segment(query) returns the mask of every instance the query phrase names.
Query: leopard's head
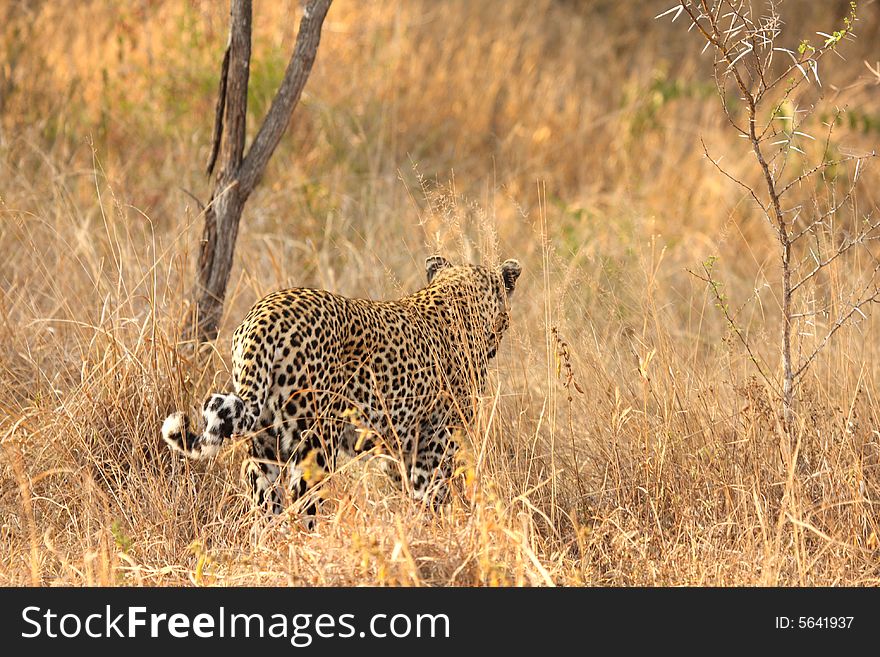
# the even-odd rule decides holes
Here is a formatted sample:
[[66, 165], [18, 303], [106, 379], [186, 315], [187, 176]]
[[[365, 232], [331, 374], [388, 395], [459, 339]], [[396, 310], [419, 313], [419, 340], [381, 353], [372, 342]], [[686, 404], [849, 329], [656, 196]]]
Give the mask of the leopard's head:
[[463, 330], [459, 337], [467, 343], [471, 350], [490, 359], [495, 356], [501, 339], [509, 326], [509, 314], [511, 299], [522, 268], [518, 261], [513, 259], [506, 260], [498, 268], [470, 265], [454, 265], [441, 256], [431, 256], [426, 261], [426, 273], [429, 287], [437, 289], [448, 300], [453, 324], [458, 324]]

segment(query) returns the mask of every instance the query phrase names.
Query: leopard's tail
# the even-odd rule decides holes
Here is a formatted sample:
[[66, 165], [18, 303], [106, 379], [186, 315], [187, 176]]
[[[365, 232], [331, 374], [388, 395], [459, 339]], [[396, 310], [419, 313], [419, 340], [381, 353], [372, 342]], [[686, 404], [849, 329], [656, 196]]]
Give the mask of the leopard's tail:
[[178, 451], [193, 459], [206, 459], [214, 456], [219, 452], [225, 441], [234, 435], [240, 436], [254, 430], [261, 415], [267, 398], [271, 376], [273, 345], [278, 343], [277, 324], [255, 321], [260, 318], [261, 307], [258, 303], [233, 334], [232, 343], [233, 380], [235, 384], [235, 393], [210, 395], [204, 403], [202, 412], [203, 428], [200, 433], [193, 431], [190, 420], [185, 413], [178, 412], [168, 416], [161, 427], [162, 438], [173, 450]]
[[242, 435], [253, 429], [256, 419], [254, 413], [250, 411], [242, 398], [235, 394], [219, 394], [213, 394], [205, 401], [202, 414], [204, 427], [201, 433], [192, 432], [189, 418], [185, 413], [179, 412], [169, 415], [163, 423], [161, 431], [163, 440], [174, 450], [180, 452], [193, 459], [206, 459], [216, 455], [225, 441], [233, 435]]

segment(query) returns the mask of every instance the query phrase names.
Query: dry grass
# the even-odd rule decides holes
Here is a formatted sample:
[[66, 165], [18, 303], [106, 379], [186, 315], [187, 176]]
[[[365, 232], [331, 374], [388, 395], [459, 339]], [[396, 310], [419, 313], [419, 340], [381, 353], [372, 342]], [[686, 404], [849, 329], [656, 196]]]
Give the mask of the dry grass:
[[[880, 484], [880, 357], [875, 322], [868, 319], [844, 330], [818, 360], [799, 396], [796, 442], [781, 436], [774, 398], [726, 327], [705, 284], [686, 273], [711, 256], [744, 329], [776, 364], [775, 256], [765, 225], [743, 193], [704, 161], [699, 136], [744, 180], [758, 173], [722, 117], [700, 43], [681, 28], [651, 19], [671, 4], [562, 1], [365, 3], [340, 0], [331, 8], [316, 68], [289, 132], [246, 210], [220, 339], [197, 352], [181, 341], [201, 219], [186, 191], [205, 199], [210, 184], [202, 177], [226, 18], [221, 2], [2, 3], [0, 94], [0, 584], [262, 584], [877, 585]], [[451, 258], [491, 261], [516, 256], [523, 264], [512, 320], [477, 422], [466, 437], [457, 498], [436, 517], [409, 502], [357, 461], [332, 478], [316, 532], [258, 522], [249, 514], [239, 470], [245, 450], [240, 444], [206, 466], [183, 464], [160, 444], [158, 429], [164, 416], [229, 386], [229, 336], [256, 298], [283, 285], [321, 286], [352, 295], [390, 298], [422, 285], [422, 258], [438, 249]], [[856, 40], [823, 71], [827, 94], [817, 116], [846, 104], [849, 118], [834, 133], [840, 148], [873, 149], [880, 133], [880, 97], [862, 60], [876, 60], [880, 7], [864, 1]], [[291, 46], [298, 2], [257, 3], [251, 129], [270, 98]], [[789, 44], [835, 25], [846, 6], [802, 1], [783, 4]], [[856, 215], [877, 206], [878, 173], [870, 169], [863, 178]], [[844, 288], [852, 270], [839, 267], [823, 289]], [[813, 335], [800, 336], [804, 350], [824, 331], [819, 319]]]

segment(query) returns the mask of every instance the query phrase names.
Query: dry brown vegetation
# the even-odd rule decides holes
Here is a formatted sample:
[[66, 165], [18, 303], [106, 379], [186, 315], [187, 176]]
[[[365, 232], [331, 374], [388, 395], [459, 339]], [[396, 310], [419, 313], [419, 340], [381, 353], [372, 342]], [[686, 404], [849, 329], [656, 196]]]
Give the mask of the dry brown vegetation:
[[[337, 1], [330, 10], [316, 66], [288, 133], [246, 209], [220, 339], [196, 352], [183, 341], [201, 223], [197, 204], [211, 189], [202, 172], [208, 152], [215, 88], [227, 27], [224, 3], [210, 1], [37, 3], [6, 0], [0, 9], [0, 584], [255, 584], [866, 585], [880, 582], [880, 328], [870, 316], [840, 330], [798, 390], [793, 437], [781, 430], [777, 399], [732, 333], [706, 284], [688, 273], [710, 258], [739, 324], [774, 368], [778, 362], [777, 253], [749, 196], [706, 161], [699, 138], [739, 177], [754, 184], [760, 173], [721, 112], [702, 43], [681, 25], [652, 19], [673, 2]], [[465, 438], [457, 498], [436, 516], [410, 502], [359, 461], [333, 476], [315, 533], [254, 522], [238, 471], [245, 451], [240, 443], [210, 464], [185, 464], [160, 444], [159, 425], [168, 412], [197, 405], [208, 391], [228, 389], [230, 332], [258, 296], [282, 286], [320, 286], [348, 295], [391, 298], [423, 284], [422, 259], [437, 250], [454, 259], [491, 262], [514, 256], [524, 264], [511, 321], [478, 421]], [[880, 86], [866, 65], [880, 58], [880, 5], [866, 0], [860, 5], [856, 36], [823, 62], [824, 98], [816, 97], [815, 130], [845, 106], [831, 146], [841, 152], [872, 150], [880, 137]], [[299, 4], [291, 0], [256, 4], [250, 124], [264, 113], [292, 47]], [[837, 28], [848, 2], [783, 3], [786, 47]], [[856, 221], [878, 205], [877, 164], [864, 171], [848, 221]], [[832, 295], [872, 261], [869, 253], [831, 270], [819, 293]], [[802, 325], [794, 345], [807, 353], [834, 317]], [[853, 173], [841, 166], [830, 186], [845, 186]]]

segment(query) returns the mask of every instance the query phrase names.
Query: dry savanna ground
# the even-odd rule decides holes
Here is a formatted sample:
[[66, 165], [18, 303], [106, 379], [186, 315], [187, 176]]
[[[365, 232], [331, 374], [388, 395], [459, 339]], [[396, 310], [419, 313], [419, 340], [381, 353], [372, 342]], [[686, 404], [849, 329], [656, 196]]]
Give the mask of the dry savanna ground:
[[[328, 15], [317, 61], [294, 120], [245, 210], [219, 340], [196, 348], [185, 340], [202, 219], [197, 201], [211, 195], [204, 171], [227, 21], [226, 3], [205, 0], [59, 3], [4, 0], [0, 13], [0, 585], [360, 585], [874, 585], [880, 582], [880, 328], [868, 305], [835, 334], [800, 381], [791, 432], [784, 432], [779, 415], [780, 256], [773, 233], [748, 192], [713, 168], [699, 143], [749, 186], [762, 182], [754, 157], [726, 120], [712, 77], [712, 54], [683, 20], [653, 19], [674, 1], [621, 3], [608, 0], [334, 2]], [[389, 299], [420, 287], [425, 256], [437, 252], [460, 261], [495, 263], [513, 256], [523, 263], [510, 326], [459, 459], [455, 499], [435, 514], [388, 487], [369, 462], [352, 461], [326, 483], [318, 527], [262, 522], [250, 512], [239, 471], [246, 450], [240, 442], [210, 463], [184, 463], [162, 446], [158, 429], [167, 413], [199, 406], [206, 393], [230, 389], [230, 333], [256, 298], [282, 286], [319, 286], [348, 295]], [[871, 70], [880, 56], [880, 4], [860, 0], [854, 33], [821, 63], [822, 89], [798, 90], [793, 99], [805, 158], [871, 151], [880, 138], [880, 85]], [[301, 9], [296, 0], [256, 3], [248, 127], [252, 136], [284, 71]], [[797, 303], [822, 310], [798, 319], [794, 344], [798, 358], [810, 353], [836, 321], [847, 293], [876, 266], [871, 244], [825, 271]], [[805, 213], [827, 209], [856, 180], [853, 199], [834, 212], [835, 239], [842, 239], [877, 208], [880, 163], [867, 161], [857, 176], [850, 161], [797, 188]], [[849, 2], [783, 2], [780, 44], [789, 49], [841, 28]], [[697, 276], [706, 262], [725, 303]], [[807, 165], [792, 151], [791, 176]], [[746, 338], [767, 379], [742, 345]], [[811, 245], [797, 256], [808, 267]]]

